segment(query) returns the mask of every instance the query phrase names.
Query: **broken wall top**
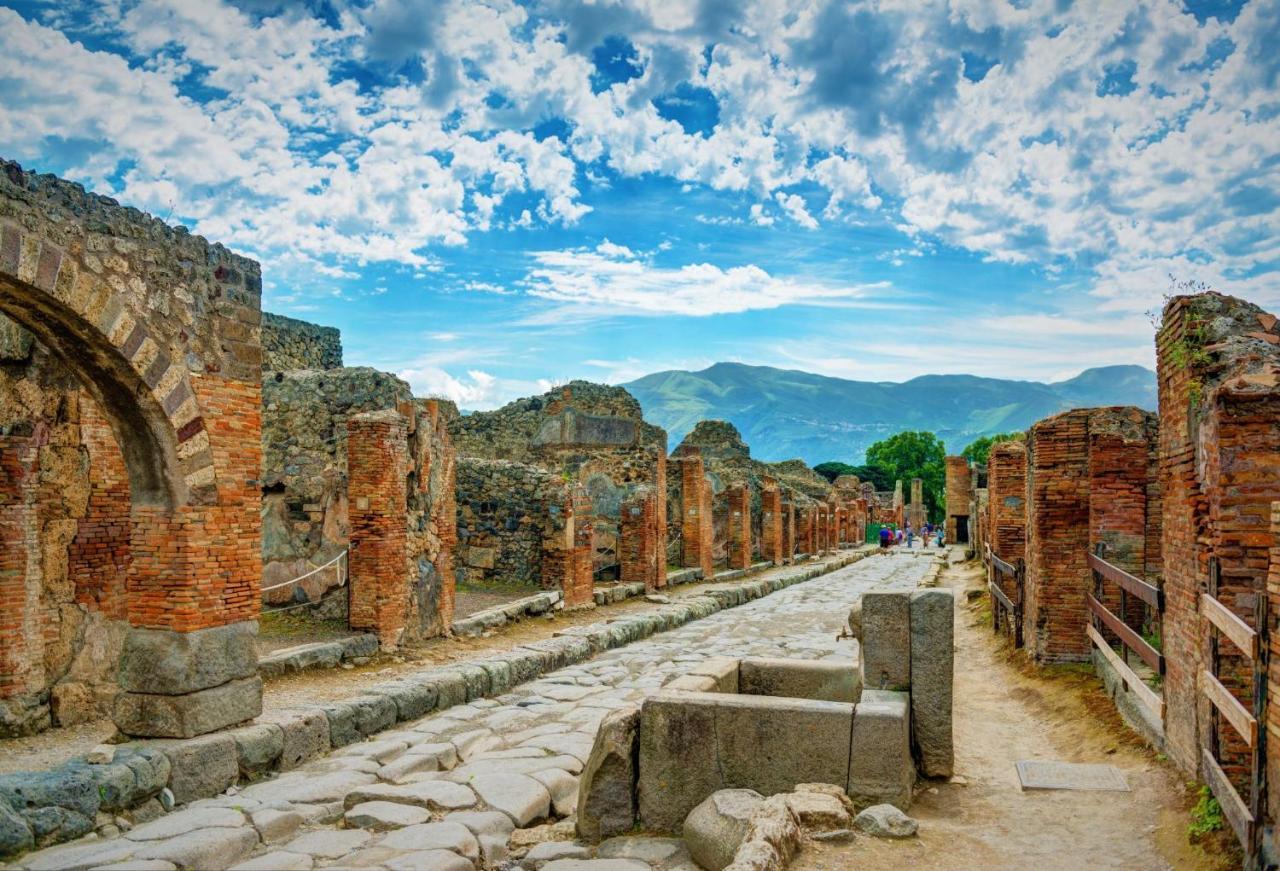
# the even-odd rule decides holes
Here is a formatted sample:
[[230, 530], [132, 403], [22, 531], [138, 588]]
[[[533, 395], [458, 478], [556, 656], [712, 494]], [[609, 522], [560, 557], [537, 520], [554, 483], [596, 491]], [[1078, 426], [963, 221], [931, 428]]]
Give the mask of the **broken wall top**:
[[343, 364], [343, 353], [340, 331], [336, 328], [319, 325], [296, 319], [264, 312], [262, 318], [263, 369], [267, 371], [280, 371], [305, 369], [326, 370], [341, 368]]
[[[1173, 297], [1164, 308], [1161, 331], [1156, 342], [1162, 347], [1162, 362], [1191, 368], [1204, 399], [1218, 391], [1240, 394], [1273, 392], [1280, 383], [1280, 327], [1276, 316], [1247, 301], [1215, 292]], [[1181, 321], [1183, 332], [1181, 341], [1169, 342], [1166, 331], [1175, 319]]]

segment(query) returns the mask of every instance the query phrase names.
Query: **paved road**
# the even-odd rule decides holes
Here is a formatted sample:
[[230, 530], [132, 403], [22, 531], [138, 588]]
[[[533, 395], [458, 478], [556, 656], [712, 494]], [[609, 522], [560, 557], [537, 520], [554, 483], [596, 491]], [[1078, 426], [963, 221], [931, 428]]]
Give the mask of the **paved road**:
[[[869, 588], [915, 587], [932, 560], [925, 556], [900, 552], [869, 558], [825, 576], [549, 674], [501, 696], [453, 708], [310, 762], [294, 771], [226, 796], [204, 800], [113, 839], [62, 845], [25, 858], [24, 868], [95, 868], [125, 862], [120, 868], [165, 869], [174, 867], [287, 869], [334, 868], [438, 869], [448, 871], [500, 865], [522, 835], [512, 830], [569, 817], [575, 809], [578, 779], [600, 721], [609, 711], [642, 698], [711, 656], [768, 656], [849, 661], [856, 652], [853, 642], [836, 640], [850, 605]], [[601, 848], [604, 855], [631, 859], [611, 864], [617, 869], [692, 868], [676, 841], [619, 839]], [[574, 844], [540, 847], [541, 853], [576, 854]], [[572, 827], [559, 823], [562, 836]]]

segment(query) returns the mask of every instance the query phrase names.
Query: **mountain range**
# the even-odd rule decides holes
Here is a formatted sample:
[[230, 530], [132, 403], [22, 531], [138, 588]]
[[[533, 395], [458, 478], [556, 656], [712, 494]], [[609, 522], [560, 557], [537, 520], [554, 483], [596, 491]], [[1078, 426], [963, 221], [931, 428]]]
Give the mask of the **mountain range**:
[[1025, 429], [1039, 419], [1071, 408], [1130, 404], [1154, 411], [1157, 397], [1155, 373], [1141, 366], [1126, 365], [1092, 368], [1069, 380], [1051, 383], [988, 378], [966, 375], [929, 375], [900, 383], [855, 381], [798, 371], [733, 363], [717, 363], [701, 371], [670, 370], [652, 374], [622, 385], [640, 401], [646, 421], [666, 429], [673, 449], [700, 419], [723, 419], [735, 424], [752, 451], [752, 456], [768, 462], [800, 457], [811, 465], [830, 460], [860, 464], [869, 445], [902, 430], [930, 430], [944, 440], [948, 453], [956, 454], [979, 436]]

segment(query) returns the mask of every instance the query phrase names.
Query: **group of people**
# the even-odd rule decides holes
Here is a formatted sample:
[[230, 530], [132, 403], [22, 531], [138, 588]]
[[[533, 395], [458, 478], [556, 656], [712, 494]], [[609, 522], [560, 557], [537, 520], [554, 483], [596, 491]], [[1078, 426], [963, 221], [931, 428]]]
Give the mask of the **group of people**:
[[[880, 531], [880, 546], [884, 548], [905, 543], [908, 548], [913, 547], [916, 533], [909, 520], [903, 528], [894, 529], [892, 525], [882, 525]], [[930, 522], [926, 522], [919, 536], [922, 541], [922, 547], [929, 548], [933, 542], [939, 548], [945, 547], [945, 528], [941, 525], [936, 526]]]

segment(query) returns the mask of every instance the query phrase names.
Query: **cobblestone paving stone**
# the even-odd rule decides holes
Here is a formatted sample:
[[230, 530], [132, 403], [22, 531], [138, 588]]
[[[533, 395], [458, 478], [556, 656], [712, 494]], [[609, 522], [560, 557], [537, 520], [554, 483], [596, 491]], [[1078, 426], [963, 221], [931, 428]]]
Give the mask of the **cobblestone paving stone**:
[[[836, 641], [851, 604], [869, 588], [915, 588], [932, 559], [900, 552], [866, 559], [832, 573], [546, 675], [495, 698], [475, 700], [336, 751], [288, 773], [217, 798], [202, 800], [116, 838], [61, 845], [22, 858], [18, 867], [33, 869], [247, 869], [322, 868], [449, 869], [523, 867], [507, 860], [512, 843], [572, 839], [571, 825], [563, 821], [537, 839], [514, 831], [565, 819], [576, 809], [578, 777], [591, 750], [598, 724], [611, 710], [640, 700], [711, 656], [765, 656], [849, 661], [856, 653], [855, 641]], [[598, 859], [587, 865], [571, 844], [542, 848], [531, 856], [559, 857], [556, 868], [696, 869], [681, 847], [653, 839], [618, 839], [600, 846]]]

